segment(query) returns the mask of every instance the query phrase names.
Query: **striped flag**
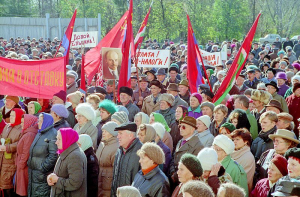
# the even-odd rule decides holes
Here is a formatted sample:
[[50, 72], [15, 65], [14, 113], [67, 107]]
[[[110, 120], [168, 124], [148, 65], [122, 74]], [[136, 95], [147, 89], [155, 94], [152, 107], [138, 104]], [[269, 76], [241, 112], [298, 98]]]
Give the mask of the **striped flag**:
[[234, 85], [237, 78], [241, 72], [245, 63], [252, 45], [252, 41], [254, 37], [258, 22], [261, 15], [261, 12], [257, 17], [254, 23], [248, 33], [245, 39], [234, 60], [232, 65], [229, 70], [226, 76], [216, 94], [213, 99], [214, 104], [217, 105], [221, 103]]

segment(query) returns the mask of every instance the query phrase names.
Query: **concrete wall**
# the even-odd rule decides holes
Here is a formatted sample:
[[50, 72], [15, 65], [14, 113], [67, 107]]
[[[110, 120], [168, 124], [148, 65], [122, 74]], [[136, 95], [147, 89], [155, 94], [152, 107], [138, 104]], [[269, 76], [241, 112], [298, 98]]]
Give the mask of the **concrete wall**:
[[[11, 37], [15, 38], [19, 36], [26, 39], [28, 35], [32, 38], [41, 38], [39, 37], [48, 38], [48, 36], [51, 40], [55, 37], [61, 39], [65, 32], [70, 22], [70, 18], [50, 18], [48, 13], [45, 18], [32, 18], [10, 17], [0, 17], [0, 36], [8, 39]], [[74, 32], [91, 31], [98, 31], [98, 41], [102, 40], [100, 39], [101, 26], [101, 17], [99, 13], [97, 18], [76, 18]]]

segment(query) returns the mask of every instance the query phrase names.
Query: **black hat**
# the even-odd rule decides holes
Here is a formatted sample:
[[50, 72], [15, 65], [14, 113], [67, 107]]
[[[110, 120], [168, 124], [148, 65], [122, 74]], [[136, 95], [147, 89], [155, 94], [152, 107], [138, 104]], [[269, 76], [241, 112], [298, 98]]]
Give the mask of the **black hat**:
[[264, 58], [266, 58], [270, 60], [271, 60], [271, 59], [270, 55], [265, 55]]
[[300, 183], [298, 182], [293, 181], [289, 180], [281, 180], [281, 179], [278, 181], [278, 185], [276, 187], [275, 192], [270, 195], [275, 196], [299, 196], [300, 192]]
[[240, 74], [239, 76], [245, 79], [247, 77], [243, 74]]
[[151, 81], [149, 87], [153, 86], [151, 85], [157, 86], [157, 87], [162, 89], [162, 85], [161, 82], [155, 79]]
[[266, 86], [266, 87], [270, 85], [274, 87], [275, 88], [276, 88], [277, 93], [279, 90], [278, 86], [277, 88], [277, 83], [273, 81], [270, 82], [265, 84]]
[[203, 90], [207, 89], [208, 91], [210, 88], [208, 84], [200, 84], [199, 87], [199, 89]]
[[228, 62], [227, 60], [225, 64], [228, 65], [233, 63], [233, 61], [232, 60], [228, 60]]
[[201, 94], [204, 94], [209, 97], [212, 98], [214, 97], [214, 95], [210, 90], [206, 89], [205, 89], [201, 91]]
[[299, 148], [293, 147], [295, 148], [292, 148], [286, 151], [286, 154], [285, 152], [284, 157], [288, 160], [289, 157], [294, 157], [300, 159], [300, 148]]
[[92, 87], [88, 88], [87, 93], [88, 94], [99, 93], [107, 95], [105, 94], [107, 94], [106, 90], [102, 87], [96, 86], [97, 87]]
[[176, 71], [178, 74], [178, 70], [177, 67], [173, 66], [170, 67], [168, 72], [172, 71]]
[[136, 132], [137, 130], [137, 126], [136, 124], [132, 122], [127, 122], [129, 123], [124, 123], [115, 128], [115, 131], [126, 130], [128, 130], [132, 132]]
[[120, 87], [119, 92], [119, 94], [124, 93], [130, 96], [134, 95], [133, 94], [133, 90], [130, 88], [125, 86], [121, 86], [123, 87]]
[[149, 72], [153, 74], [155, 77], [156, 79], [156, 74], [155, 76], [156, 72], [154, 69], [152, 69], [145, 72], [146, 76], [148, 72], [149, 74]]
[[149, 82], [146, 76], [141, 76], [139, 80], [139, 82]]

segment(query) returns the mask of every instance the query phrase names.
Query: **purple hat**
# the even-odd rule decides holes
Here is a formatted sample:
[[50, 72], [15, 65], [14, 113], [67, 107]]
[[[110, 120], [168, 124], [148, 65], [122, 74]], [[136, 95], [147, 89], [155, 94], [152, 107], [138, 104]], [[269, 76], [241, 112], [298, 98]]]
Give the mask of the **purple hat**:
[[276, 76], [276, 79], [282, 79], [287, 80], [287, 76], [286, 73], [282, 72], [278, 72]]
[[197, 98], [200, 104], [201, 104], [202, 100], [202, 96], [198, 93], [194, 93], [190, 96], [193, 97]]
[[58, 115], [59, 117], [68, 118], [69, 114], [68, 110], [66, 108], [63, 104], [54, 104], [51, 109], [51, 111], [52, 111]]
[[64, 101], [65, 104], [67, 95], [66, 91], [62, 90], [59, 91], [59, 92], [53, 95], [53, 96], [57, 96], [59, 98]]
[[292, 66], [299, 71], [300, 69], [300, 64], [298, 63], [293, 63]]
[[185, 69], [187, 69], [187, 64], [183, 64], [181, 68], [181, 72]]
[[237, 46], [235, 44], [231, 44], [231, 48], [233, 48]]

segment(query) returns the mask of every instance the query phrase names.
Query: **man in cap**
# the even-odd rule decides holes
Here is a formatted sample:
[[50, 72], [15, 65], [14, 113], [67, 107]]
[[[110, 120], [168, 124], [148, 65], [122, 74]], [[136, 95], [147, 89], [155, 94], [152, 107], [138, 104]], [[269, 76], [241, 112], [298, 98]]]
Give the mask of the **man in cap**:
[[68, 71], [66, 75], [66, 82], [67, 90], [67, 94], [73, 93], [73, 92], [77, 91], [78, 87], [77, 88], [77, 84], [76, 82], [78, 78], [78, 74], [75, 71], [71, 70], [72, 71]]
[[187, 80], [181, 80], [179, 84], [178, 85], [179, 95], [181, 99], [182, 99], [189, 104], [190, 100], [189, 84]]
[[248, 67], [246, 71], [248, 79], [243, 83], [249, 88], [256, 89], [257, 87], [257, 85], [260, 81], [256, 78], [255, 73], [255, 67], [257, 68], [256, 66], [252, 65], [248, 66]]
[[106, 52], [104, 56], [103, 65], [103, 74], [104, 78], [109, 79], [119, 79], [120, 70], [119, 61], [119, 56], [117, 52], [112, 50], [111, 50], [107, 52]]
[[[78, 70], [79, 72], [79, 67], [81, 69], [81, 57], [76, 57], [72, 66], [73, 71], [77, 72], [79, 75]], [[82, 71], [80, 70], [80, 72]]]
[[159, 110], [159, 104], [161, 93], [162, 87], [161, 82], [155, 79], [150, 82], [150, 87], [151, 95], [147, 96], [144, 100], [141, 111], [149, 115], [149, 117], [151, 113], [156, 111]]
[[137, 126], [135, 123], [129, 122], [130, 123], [125, 123], [115, 128], [118, 133], [117, 137], [119, 142], [120, 147], [117, 151], [114, 162], [113, 175], [112, 185], [111, 190], [111, 196], [116, 196], [117, 188], [123, 186], [127, 185], [131, 185], [137, 172], [140, 170], [139, 158], [137, 154], [136, 154], [138, 150], [142, 147], [142, 144], [136, 136]]
[[167, 87], [169, 83], [174, 83], [179, 84], [180, 82], [179, 78], [178, 80], [177, 77], [179, 71], [178, 70], [178, 65], [176, 64], [172, 64], [169, 69], [169, 77]]
[[167, 81], [166, 75], [165, 68], [159, 68], [157, 72], [156, 73], [157, 80], [158, 80], [160, 81], [162, 85], [164, 90], [167, 88], [167, 84], [168, 80]]
[[3, 120], [7, 123], [10, 123], [10, 114], [12, 109], [16, 108], [20, 108], [19, 103], [19, 97], [15, 96], [11, 96], [7, 95], [5, 98], [4, 106], [0, 109], [0, 113], [2, 113]]
[[236, 86], [239, 90], [240, 94], [244, 94], [244, 93], [248, 87], [244, 84], [246, 76], [245, 78], [245, 75], [241, 74], [240, 74], [237, 79], [235, 83]]
[[120, 87], [119, 91], [120, 101], [123, 106], [126, 107], [129, 113], [128, 117], [129, 121], [134, 121], [134, 116], [141, 110], [133, 103], [132, 102], [133, 90], [130, 88], [123, 86], [125, 87]]
[[250, 52], [247, 59], [246, 65], [250, 63], [253, 64], [257, 66], [259, 66], [258, 60], [255, 58], [255, 54], [252, 52]]
[[133, 102], [141, 109], [143, 104], [143, 100], [148, 96], [151, 94], [150, 89], [148, 87], [149, 81], [148, 83], [147, 77], [143, 76], [141, 77], [140, 77], [139, 81], [140, 85], [140, 89], [134, 90], [133, 93]]
[[263, 51], [262, 50], [262, 49], [258, 47], [258, 43], [256, 42], [254, 42], [253, 46], [253, 50], [251, 51], [254, 56], [255, 59], [258, 59], [259, 57], [259, 52]]
[[288, 114], [289, 110], [288, 109], [286, 100], [280, 95], [276, 93], [280, 90], [279, 89], [276, 82], [272, 81], [268, 83], [266, 83], [267, 91], [272, 95], [273, 99], [277, 100], [280, 104], [283, 111], [283, 112], [287, 112]]
[[137, 90], [138, 88], [138, 84], [137, 86], [138, 83], [137, 76], [133, 76], [129, 77], [131, 78], [131, 89], [133, 90]]
[[173, 110], [176, 110], [179, 105], [182, 105], [188, 107], [188, 103], [181, 98], [180, 97], [178, 93], [179, 92], [178, 85], [174, 83], [170, 83], [168, 87], [167, 88], [167, 93], [173, 95], [175, 99], [172, 107]]

